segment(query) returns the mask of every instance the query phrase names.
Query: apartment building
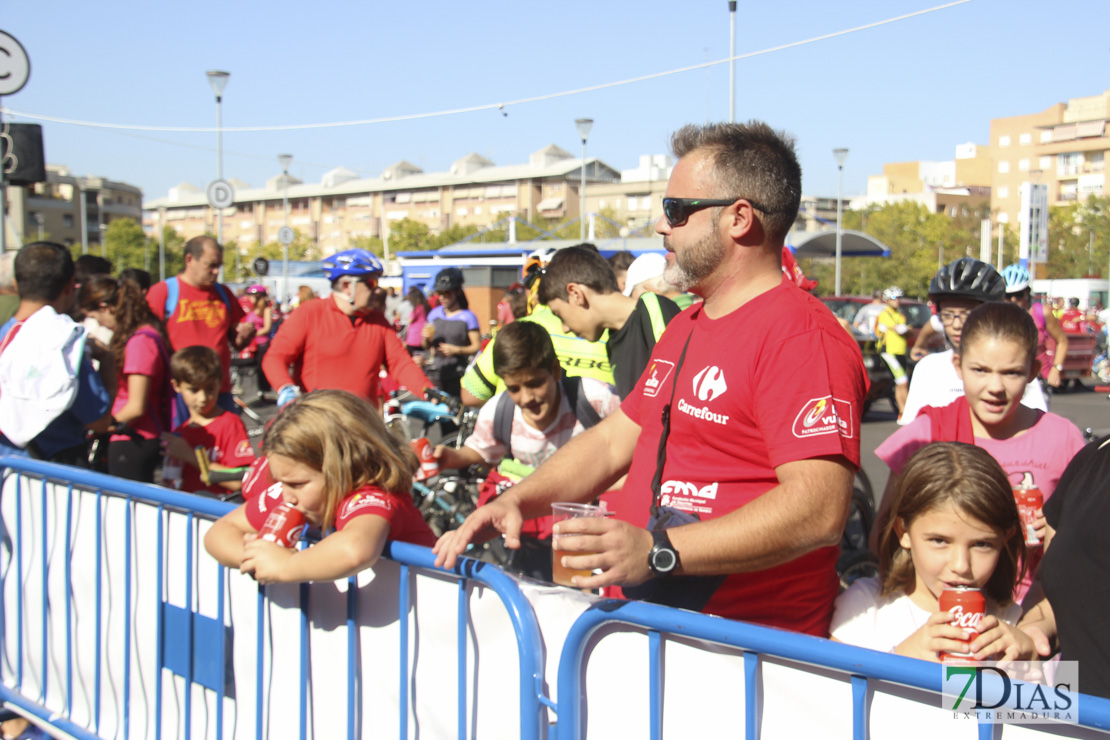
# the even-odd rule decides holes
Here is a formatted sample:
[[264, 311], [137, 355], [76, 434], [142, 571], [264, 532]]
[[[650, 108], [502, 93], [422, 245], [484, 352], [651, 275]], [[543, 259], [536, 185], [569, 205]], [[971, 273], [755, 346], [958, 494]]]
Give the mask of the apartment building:
[[[288, 224], [315, 242], [324, 256], [346, 248], [355, 237], [381, 237], [393, 222], [408, 218], [425, 224], [435, 233], [456, 225], [485, 227], [516, 213], [531, 221], [538, 215], [559, 221], [579, 216], [582, 161], [553, 144], [532, 154], [527, 164], [499, 166], [474, 152], [454, 162], [447, 172], [427, 173], [405, 160], [392, 165], [375, 178], [362, 178], [342, 166], [326, 173], [319, 183], [308, 183], [278, 174], [259, 189], [231, 181], [235, 189], [235, 204], [224, 211], [224, 241], [236, 241], [243, 250], [257, 242], [275, 242], [278, 229], [285, 224], [283, 195], [289, 200]], [[145, 202], [143, 225], [153, 234], [162, 225], [169, 225], [185, 237], [216, 230], [216, 212], [208, 206], [205, 193], [198, 187], [185, 183], [171, 189], [166, 197]], [[621, 173], [595, 158], [585, 161], [587, 192], [592, 201], [605, 198], [593, 190], [620, 181]]]
[[975, 208], [990, 202], [991, 168], [990, 148], [972, 143], [965, 143], [956, 147], [954, 159], [945, 161], [916, 161], [884, 164], [882, 175], [869, 175], [866, 196], [851, 199], [851, 207], [859, 209], [870, 206], [909, 201], [919, 203], [933, 212], [956, 216], [963, 208]]
[[6, 188], [8, 210], [5, 222], [7, 249], [17, 249], [24, 244], [44, 238], [70, 246], [80, 244], [86, 252], [90, 246], [98, 246], [102, 241], [102, 234], [112, 220], [127, 217], [139, 222], [142, 218], [142, 191], [133, 185], [96, 176], [76, 177], [64, 166], [47, 164], [46, 169], [47, 181], [29, 186], [10, 186]]
[[1049, 206], [1084, 200], [1091, 195], [1106, 195], [1104, 162], [1110, 143], [1106, 125], [1110, 117], [1110, 90], [1098, 95], [1071, 99], [1066, 103], [1058, 103], [1038, 113], [993, 119], [990, 125], [991, 146], [993, 155], [991, 204], [1000, 221], [1016, 228], [1021, 200], [1019, 188], [1026, 182], [1047, 185]]

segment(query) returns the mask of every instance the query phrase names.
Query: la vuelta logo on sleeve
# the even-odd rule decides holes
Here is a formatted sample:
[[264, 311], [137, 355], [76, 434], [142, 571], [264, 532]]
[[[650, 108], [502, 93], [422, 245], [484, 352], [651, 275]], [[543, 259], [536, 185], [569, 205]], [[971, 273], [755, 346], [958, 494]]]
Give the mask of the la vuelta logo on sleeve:
[[655, 359], [650, 362], [646, 371], [647, 379], [645, 382], [643, 396], [651, 398], [657, 396], [661, 387], [674, 369], [674, 363], [667, 360]]
[[802, 438], [837, 433], [846, 438], [854, 438], [854, 429], [851, 402], [835, 398], [830, 395], [808, 400], [798, 413], [794, 421], [792, 431], [795, 437]]

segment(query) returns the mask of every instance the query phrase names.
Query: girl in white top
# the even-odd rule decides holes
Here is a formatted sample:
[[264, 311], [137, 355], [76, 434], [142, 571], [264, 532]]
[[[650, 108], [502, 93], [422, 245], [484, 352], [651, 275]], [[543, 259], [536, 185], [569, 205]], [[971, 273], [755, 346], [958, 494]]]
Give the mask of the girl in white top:
[[[1020, 575], [1020, 562], [1024, 552], [1024, 536], [1008, 477], [996, 461], [982, 448], [950, 441], [927, 444], [908, 462], [893, 493], [892, 514], [879, 539], [880, 577], [859, 580], [837, 598], [830, 630], [833, 640], [937, 662], [939, 652], [974, 652], [976, 659], [1015, 659], [1019, 654], [1032, 655], [1032, 640], [1013, 625], [1020, 615], [1020, 608], [1012, 603], [1012, 591]], [[946, 585], [980, 587], [987, 601], [987, 615], [980, 625], [980, 636], [969, 644], [962, 629], [949, 625], [950, 615], [939, 610], [938, 600]]]

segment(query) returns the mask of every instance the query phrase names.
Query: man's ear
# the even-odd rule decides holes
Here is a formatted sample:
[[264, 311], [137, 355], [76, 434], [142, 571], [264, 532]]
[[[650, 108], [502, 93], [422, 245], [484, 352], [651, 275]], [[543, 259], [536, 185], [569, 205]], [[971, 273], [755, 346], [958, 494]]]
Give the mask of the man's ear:
[[581, 283], [567, 283], [566, 290], [569, 304], [585, 308], [589, 308], [589, 297], [587, 293], [587, 289]]
[[724, 208], [721, 216], [728, 222], [725, 224], [728, 235], [737, 242], [754, 231], [753, 230], [762, 228], [751, 204], [745, 199], [738, 199], [734, 203]]

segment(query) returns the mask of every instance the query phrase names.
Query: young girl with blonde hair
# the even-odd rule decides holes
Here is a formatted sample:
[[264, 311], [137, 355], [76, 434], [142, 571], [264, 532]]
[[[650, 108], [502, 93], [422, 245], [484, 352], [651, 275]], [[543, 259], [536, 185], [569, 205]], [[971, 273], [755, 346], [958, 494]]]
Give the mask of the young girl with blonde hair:
[[[262, 448], [263, 457], [250, 469], [243, 483], [247, 502], [216, 522], [205, 537], [206, 550], [223, 564], [254, 576], [261, 583], [333, 580], [351, 576], [375, 564], [387, 540], [405, 541], [430, 547], [436, 539], [411, 500], [412, 477], [418, 463], [411, 450], [387, 432], [382, 419], [369, 403], [344, 390], [319, 390], [302, 397], [284, 409], [266, 433]], [[314, 546], [292, 551], [256, 537], [271, 510], [284, 501], [303, 513], [309, 525], [325, 535]]]

